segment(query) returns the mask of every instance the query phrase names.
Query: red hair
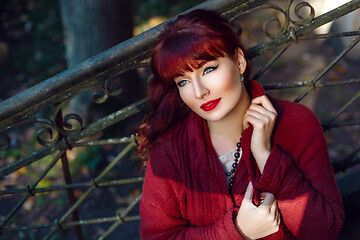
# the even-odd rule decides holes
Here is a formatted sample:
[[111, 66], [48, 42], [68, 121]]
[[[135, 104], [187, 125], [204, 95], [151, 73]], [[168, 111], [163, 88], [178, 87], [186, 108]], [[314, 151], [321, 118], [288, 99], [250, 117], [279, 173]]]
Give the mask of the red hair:
[[251, 64], [246, 50], [242, 45], [238, 36], [233, 30], [230, 25], [214, 12], [198, 9], [187, 14], [178, 16], [178, 18], [166, 25], [158, 40], [153, 52], [151, 60], [151, 68], [153, 73], [153, 77], [148, 89], [148, 99], [154, 110], [145, 123], [136, 129], [139, 142], [138, 154], [145, 159], [147, 158], [152, 146], [157, 139], [169, 129], [176, 124], [185, 119], [188, 114], [191, 110], [184, 104], [180, 97], [174, 78], [183, 75], [184, 72], [200, 68], [205, 62], [214, 60], [220, 57], [230, 56], [235, 59], [237, 56], [237, 49], [240, 48], [244, 53], [247, 63], [247, 67], [244, 73], [245, 81], [249, 78], [251, 70]]

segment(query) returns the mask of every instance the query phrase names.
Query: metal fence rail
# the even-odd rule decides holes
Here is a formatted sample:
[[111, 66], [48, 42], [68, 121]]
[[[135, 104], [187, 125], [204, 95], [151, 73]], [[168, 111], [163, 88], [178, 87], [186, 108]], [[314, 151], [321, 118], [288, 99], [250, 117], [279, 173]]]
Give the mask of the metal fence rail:
[[[143, 177], [112, 180], [105, 179], [115, 166], [131, 152], [136, 143], [134, 136], [96, 140], [88, 140], [89, 137], [119, 123], [123, 120], [146, 110], [147, 102], [146, 98], [106, 116], [83, 127], [83, 119], [75, 113], [63, 115], [62, 109], [71, 99], [89, 89], [93, 89], [93, 97], [96, 102], [103, 102], [108, 96], [117, 95], [110, 86], [116, 76], [131, 69], [148, 66], [150, 53], [156, 39], [163, 28], [164, 23], [110, 49], [84, 62], [22, 92], [0, 103], [0, 151], [7, 151], [11, 146], [11, 138], [9, 132], [26, 124], [42, 124], [37, 133], [37, 141], [41, 148], [14, 161], [0, 167], [0, 177], [4, 178], [20, 169], [33, 164], [47, 157], [51, 157], [51, 161], [37, 178], [30, 184], [12, 189], [6, 189], [0, 190], [0, 198], [17, 194], [24, 194], [23, 198], [9, 212], [0, 222], [0, 234], [7, 235], [15, 232], [48, 229], [47, 235], [42, 239], [54, 239], [55, 233], [71, 228], [76, 230], [77, 239], [84, 239], [81, 227], [92, 224], [113, 223], [96, 239], [105, 239], [120, 225], [130, 221], [139, 221], [140, 215], [131, 215], [131, 211], [137, 206], [141, 196], [140, 192], [122, 213], [110, 217], [106, 216], [100, 218], [86, 219], [80, 219], [79, 208], [94, 192], [106, 187], [112, 187], [143, 182]], [[269, 39], [249, 49], [252, 58], [280, 48], [271, 58], [268, 62], [255, 73], [253, 79], [259, 79], [292, 45], [302, 41], [310, 41], [314, 39], [323, 39], [356, 36], [354, 40], [335, 57], [312, 79], [299, 82], [270, 84], [264, 86], [265, 90], [300, 88], [305, 88], [294, 101], [299, 102], [312, 92], [319, 88], [349, 85], [359, 88], [360, 84], [360, 78], [346, 79], [335, 82], [321, 82], [325, 74], [337, 64], [360, 40], [360, 31], [355, 29], [350, 32], [322, 34], [313, 34], [312, 30], [360, 8], [360, 0], [353, 0], [338, 8], [315, 18], [315, 11], [310, 4], [302, 2], [295, 4], [295, 16], [299, 16], [300, 9], [308, 7], [310, 14], [305, 18], [295, 20], [290, 17], [290, 10], [294, 5], [292, 0], [288, 0], [284, 9], [265, 0], [209, 0], [193, 8], [202, 8], [214, 10], [233, 23], [237, 18], [249, 13], [266, 9], [273, 9], [285, 17], [278, 32], [272, 34], [268, 33], [268, 25], [278, 21], [273, 16], [264, 22], [264, 30]], [[40, 194], [48, 194], [55, 191], [67, 191], [70, 207], [65, 213], [59, 213], [60, 217], [48, 223], [23, 226], [11, 226], [11, 221], [27, 200]], [[73, 183], [67, 157], [68, 151], [75, 148], [114, 145], [122, 145], [120, 153], [94, 178], [84, 182]], [[360, 90], [353, 96], [349, 96], [347, 103], [339, 109], [336, 109], [329, 119], [321, 123], [325, 132], [334, 128], [360, 126], [360, 119], [354, 119], [347, 121], [336, 121], [341, 115], [360, 98]], [[342, 159], [332, 159], [335, 172], [343, 171], [356, 164], [360, 163], [360, 144]], [[45, 178], [51, 169], [61, 160], [65, 184], [46, 187], [39, 187], [39, 182]], [[54, 106], [55, 112], [52, 118], [39, 118], [40, 113], [49, 106]], [[77, 200], [73, 194], [76, 188], [86, 188], [85, 192]]]

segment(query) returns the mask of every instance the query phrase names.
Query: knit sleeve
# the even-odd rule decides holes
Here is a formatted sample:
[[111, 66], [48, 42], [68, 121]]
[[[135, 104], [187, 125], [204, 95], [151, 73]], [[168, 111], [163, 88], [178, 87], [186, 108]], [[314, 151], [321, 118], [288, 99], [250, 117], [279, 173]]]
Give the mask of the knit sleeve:
[[[342, 227], [344, 219], [344, 212], [341, 197], [337, 187], [327, 149], [327, 147], [321, 126], [316, 116], [304, 106], [301, 110], [302, 117], [301, 121], [293, 122], [295, 129], [288, 134], [295, 134], [281, 144], [276, 144], [273, 148], [265, 166], [263, 173], [256, 185], [261, 191], [273, 193], [277, 199], [283, 222], [297, 239], [328, 239], [326, 240], [336, 239]], [[294, 141], [296, 145], [295, 149], [290, 153], [286, 152], [284, 148], [288, 148], [286, 142]]]
[[[161, 159], [161, 164], [151, 164], [152, 156], [147, 167], [144, 181], [142, 197], [140, 204], [140, 212], [141, 218], [140, 229], [141, 239], [205, 239], [209, 240], [234, 239], [243, 240], [234, 225], [233, 218], [237, 216], [238, 208], [231, 209], [213, 223], [203, 227], [191, 226], [188, 221], [183, 216], [180, 202], [185, 200], [184, 195], [185, 189], [181, 182], [176, 180], [180, 179], [179, 176], [173, 176], [177, 174], [175, 165], [169, 160], [164, 151], [158, 152], [156, 157]], [[165, 175], [160, 177], [154, 174], [153, 167], [162, 168], [160, 169], [168, 172], [163, 174]], [[160, 171], [157, 168], [156, 172]]]

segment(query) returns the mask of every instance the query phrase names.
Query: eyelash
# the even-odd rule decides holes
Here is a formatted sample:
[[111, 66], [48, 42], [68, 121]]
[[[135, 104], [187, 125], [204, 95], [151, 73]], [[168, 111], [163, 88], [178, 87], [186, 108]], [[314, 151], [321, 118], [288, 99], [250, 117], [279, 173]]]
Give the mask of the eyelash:
[[[218, 65], [214, 67], [208, 67], [204, 69], [203, 74], [204, 75], [209, 73], [217, 69], [219, 65]], [[188, 81], [189, 80], [182, 80], [180, 81], [176, 84], [180, 87], [182, 87], [186, 85]], [[208, 71], [209, 70], [211, 71]]]
[[[218, 65], [214, 67], [208, 67], [204, 69], [203, 74], [204, 75], [209, 73], [212, 72], [212, 71], [217, 69]], [[209, 72], [207, 72], [207, 70], [212, 70]]]
[[184, 83], [189, 81], [187, 80], [182, 80], [180, 81], [176, 84], [180, 87], [182, 87], [186, 85], [186, 83]]

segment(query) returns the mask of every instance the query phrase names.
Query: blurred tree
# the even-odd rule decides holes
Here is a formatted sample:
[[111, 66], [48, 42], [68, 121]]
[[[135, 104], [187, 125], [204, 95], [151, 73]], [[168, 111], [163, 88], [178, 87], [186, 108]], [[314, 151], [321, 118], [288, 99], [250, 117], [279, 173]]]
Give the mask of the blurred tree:
[[[134, 25], [133, 20], [132, 4], [131, 0], [59, 0], [60, 9], [65, 39], [66, 56], [68, 68], [84, 61], [118, 44], [127, 39], [132, 37]], [[108, 99], [105, 103], [101, 104], [101, 111], [107, 113], [112, 112], [137, 100], [141, 97], [141, 86], [139, 78], [136, 71], [128, 71], [117, 78], [121, 81], [122, 92], [120, 96]], [[95, 106], [91, 107], [92, 100], [88, 91], [78, 96], [72, 100], [71, 110], [79, 114], [84, 118], [93, 118]], [[128, 121], [122, 123], [126, 128], [115, 127], [118, 134], [124, 135], [128, 135], [135, 126]], [[78, 239], [83, 239], [80, 227], [75, 229], [77, 233]], [[76, 212], [72, 220], [80, 220]], [[75, 202], [71, 198], [70, 202]]]
[[[73, 66], [87, 59], [132, 37], [134, 25], [133, 19], [132, 0], [59, 0], [62, 20], [65, 37], [65, 41], [67, 61], [69, 67]], [[120, 76], [123, 91], [120, 96], [109, 102], [109, 100], [104, 104], [108, 111], [113, 111], [136, 101], [144, 95], [142, 89], [141, 83], [136, 71], [130, 71]], [[84, 105], [88, 105], [91, 99], [87, 94], [75, 101], [75, 111], [86, 116]], [[104, 110], [104, 105], [100, 107]]]
[[131, 37], [132, 37], [133, 27], [133, 17], [131, 1], [127, 0], [59, 0], [62, 20], [65, 34], [65, 39], [68, 65], [71, 67]]

